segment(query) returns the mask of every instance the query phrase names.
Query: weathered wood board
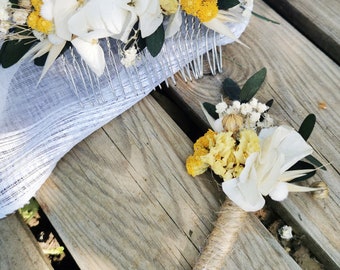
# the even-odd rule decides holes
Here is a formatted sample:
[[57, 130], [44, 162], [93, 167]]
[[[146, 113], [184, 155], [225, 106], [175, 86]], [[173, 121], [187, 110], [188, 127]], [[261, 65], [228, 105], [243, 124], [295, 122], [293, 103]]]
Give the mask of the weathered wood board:
[[[315, 150], [315, 156], [327, 165], [328, 171], [319, 170], [313, 180], [324, 180], [330, 188], [330, 195], [328, 199], [322, 200], [315, 200], [308, 194], [291, 194], [289, 198], [281, 204], [277, 204], [276, 207], [283, 217], [292, 224], [295, 230], [303, 232], [306, 236], [306, 242], [323, 263], [330, 267], [340, 267], [340, 241], [339, 226], [340, 222], [339, 197], [340, 143], [339, 139], [340, 129], [339, 109], [340, 101], [340, 67], [335, 63], [265, 4], [259, 1], [255, 6], [255, 11], [269, 18], [280, 21], [280, 25], [271, 24], [253, 17], [241, 40], [251, 48], [250, 50], [235, 44], [225, 47], [223, 60], [224, 72], [216, 76], [206, 76], [201, 80], [186, 83], [177, 75], [177, 85], [171, 85], [171, 94], [180, 104], [194, 111], [199, 118], [207, 124], [199, 103], [205, 101], [213, 103], [219, 102], [222, 82], [227, 76], [234, 79], [241, 85], [254, 73], [262, 67], [266, 67], [268, 71], [266, 82], [262, 90], [258, 93], [257, 98], [264, 102], [272, 98], [275, 100], [271, 112], [280, 123], [288, 123], [297, 129], [308, 113], [314, 113], [317, 118], [317, 124], [309, 141]], [[318, 102], [324, 102], [328, 108], [322, 110], [318, 106]]]
[[329, 0], [325, 1], [319, 0], [310, 1], [302, 0], [265, 0], [268, 4], [276, 10], [288, 21], [332, 58], [337, 64], [340, 64], [340, 27], [339, 29], [340, 21], [340, 1], [336, 0]]
[[[38, 192], [37, 199], [62, 239], [81, 269], [191, 269], [209, 233], [216, 218], [215, 214], [219, 207], [221, 197], [214, 182], [209, 174], [194, 179], [187, 175], [184, 165], [187, 157], [192, 151], [192, 143], [156, 102], [153, 98], [149, 96], [76, 146], [59, 163], [50, 178]], [[251, 215], [242, 227], [242, 232], [233, 252], [227, 260], [225, 269], [300, 269], [260, 222]]]
[[38, 270], [53, 269], [50, 264], [42, 253], [36, 241], [26, 225], [22, 223], [17, 215], [12, 215], [0, 220], [0, 270]]

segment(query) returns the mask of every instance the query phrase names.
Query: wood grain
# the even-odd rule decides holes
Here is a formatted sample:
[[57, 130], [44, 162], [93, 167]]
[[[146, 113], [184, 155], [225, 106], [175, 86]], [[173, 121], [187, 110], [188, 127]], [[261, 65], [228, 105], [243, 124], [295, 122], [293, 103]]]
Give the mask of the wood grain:
[[[257, 96], [261, 101], [266, 101], [272, 98], [276, 101], [270, 111], [280, 123], [288, 123], [296, 128], [309, 113], [314, 113], [317, 118], [317, 124], [309, 142], [315, 150], [315, 156], [325, 164], [329, 164], [327, 172], [319, 170], [313, 180], [324, 180], [330, 188], [330, 195], [328, 199], [322, 200], [315, 200], [308, 194], [291, 195], [285, 202], [276, 205], [277, 210], [295, 229], [304, 233], [306, 237], [308, 245], [325, 265], [332, 267], [340, 267], [340, 236], [339, 231], [340, 213], [339, 209], [340, 201], [339, 175], [340, 163], [339, 155], [340, 149], [339, 137], [340, 131], [339, 107], [340, 101], [339, 87], [340, 83], [340, 68], [296, 30], [262, 2], [256, 2], [255, 11], [280, 22], [280, 25], [271, 24], [253, 17], [249, 26], [241, 38], [251, 49], [244, 48], [236, 44], [224, 47], [224, 72], [216, 76], [206, 76], [201, 80], [186, 83], [177, 75], [177, 85], [172, 85], [171, 95], [183, 106], [190, 107], [205, 124], [207, 123], [198, 103], [205, 101], [216, 103], [220, 100], [220, 90], [222, 82], [226, 77], [230, 77], [242, 85], [246, 79], [262, 67], [267, 67], [268, 73], [265, 84]], [[318, 107], [318, 102], [325, 102], [327, 108], [323, 110]]]
[[[192, 143], [150, 95], [129, 110], [80, 143], [60, 161], [50, 178], [38, 192], [37, 199], [81, 269], [191, 269], [210, 231], [216, 218], [215, 212], [219, 209], [221, 194], [217, 192], [217, 187], [209, 174], [194, 179], [187, 174], [184, 166], [186, 157], [192, 152]], [[226, 269], [251, 269], [255, 266], [259, 269], [269, 269], [277, 266], [281, 269], [299, 269], [298, 265], [293, 261], [256, 218], [249, 216], [233, 252], [226, 262]]]
[[16, 215], [12, 215], [0, 220], [0, 268], [2, 270], [20, 270], [24, 269], [31, 270], [41, 269], [42, 270], [53, 269], [50, 264], [45, 258], [32, 234], [28, 229], [26, 225], [21, 222], [20, 218]]
[[319, 0], [310, 1], [302, 0], [264, 0], [285, 18], [289, 22], [294, 26], [329, 56], [338, 64], [340, 64], [340, 27], [339, 29], [340, 19], [339, 15], [340, 11], [340, 2], [337, 0], [329, 0], [325, 1]]

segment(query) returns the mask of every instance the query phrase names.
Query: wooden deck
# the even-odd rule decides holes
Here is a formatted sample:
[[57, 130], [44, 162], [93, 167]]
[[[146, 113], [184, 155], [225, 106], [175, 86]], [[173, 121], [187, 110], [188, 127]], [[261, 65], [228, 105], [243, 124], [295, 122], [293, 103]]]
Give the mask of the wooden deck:
[[[224, 197], [209, 173], [194, 179], [186, 174], [185, 160], [192, 151], [192, 142], [180, 127], [188, 119], [204, 130], [206, 123], [198, 102], [206, 101], [214, 103], [219, 100], [219, 89], [224, 78], [230, 77], [242, 84], [251, 75], [261, 68], [266, 67], [268, 71], [265, 85], [258, 95], [259, 99], [267, 100], [271, 98], [275, 100], [271, 113], [282, 122], [286, 122], [296, 128], [308, 113], [314, 113], [317, 118], [317, 125], [309, 141], [315, 150], [315, 156], [328, 166], [326, 172], [319, 170], [313, 180], [324, 180], [330, 188], [329, 198], [322, 200], [313, 199], [310, 194], [290, 194], [288, 199], [282, 203], [269, 203], [276, 213], [298, 233], [303, 236], [304, 243], [327, 269], [340, 269], [340, 263], [340, 196], [339, 180], [340, 162], [340, 118], [340, 69], [339, 65], [340, 51], [340, 8], [337, 0], [324, 1], [314, 1], [313, 6], [301, 0], [266, 0], [272, 7], [261, 1], [255, 1], [254, 11], [281, 23], [277, 25], [253, 17], [241, 40], [249, 46], [250, 50], [236, 44], [224, 46], [224, 72], [215, 76], [207, 75], [202, 79], [187, 83], [176, 75], [177, 84], [163, 91], [187, 114], [176, 123], [171, 117], [171, 110], [165, 111], [153, 96], [149, 96], [74, 147], [58, 164], [52, 175], [39, 191], [36, 197], [42, 208], [80, 268], [87, 269], [191, 269], [195, 262], [215, 221], [217, 212]], [[302, 269], [254, 214], [249, 214], [233, 251], [225, 262], [225, 269]], [[51, 269], [28, 230], [15, 214], [0, 221], [0, 269]], [[315, 30], [323, 33], [325, 37], [320, 44], [312, 37]], [[325, 102], [327, 109], [319, 109], [318, 102]]]

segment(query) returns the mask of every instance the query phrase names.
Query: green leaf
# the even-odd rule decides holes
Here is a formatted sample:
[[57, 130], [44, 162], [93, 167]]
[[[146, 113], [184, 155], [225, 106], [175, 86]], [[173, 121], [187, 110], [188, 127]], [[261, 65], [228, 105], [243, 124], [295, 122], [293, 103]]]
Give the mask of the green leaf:
[[222, 84], [223, 93], [224, 97], [228, 97], [231, 100], [239, 100], [240, 98], [240, 92], [241, 90], [237, 83], [232, 80], [233, 79], [228, 78], [224, 80]]
[[321, 168], [321, 169], [326, 171], [327, 170], [326, 168], [321, 162], [311, 155], [307, 155], [309, 156], [305, 157], [308, 161], [315, 165], [316, 167]]
[[[24, 55], [32, 46], [35, 43], [30, 39], [24, 39], [20, 40], [15, 40], [5, 41], [2, 46], [0, 52], [0, 62], [3, 68], [7, 68], [13, 65], [19, 61]], [[14, 32], [21, 32], [21, 34], [27, 36], [27, 37], [32, 36], [32, 40], [34, 38], [31, 33], [26, 30], [19, 29], [15, 29]]]
[[235, 6], [239, 4], [240, 2], [237, 0], [218, 0], [218, 9], [221, 10], [226, 10]]
[[[298, 170], [311, 169], [315, 169], [315, 167], [311, 164], [307, 162], [301, 161], [299, 161], [295, 164], [290, 168], [289, 167], [289, 171], [292, 170]], [[315, 175], [316, 171], [315, 170], [311, 172], [310, 172], [305, 175], [294, 179], [289, 182], [298, 182], [303, 181]]]
[[165, 35], [163, 24], [161, 24], [155, 32], [149, 36], [145, 38], [146, 44], [146, 46], [148, 50], [153, 57], [157, 56], [161, 50], [164, 43]]
[[301, 125], [298, 131], [301, 136], [307, 141], [307, 140], [311, 134], [315, 125], [316, 120], [316, 116], [313, 114], [309, 114], [304, 120]]
[[250, 101], [260, 88], [264, 81], [266, 76], [266, 68], [263, 68], [257, 72], [249, 78], [241, 89], [240, 98], [241, 103], [245, 103]]
[[216, 120], [216, 118], [217, 120], [219, 116], [218, 115], [216, 112], [216, 106], [210, 103], [206, 102], [205, 103], [204, 101], [203, 106], [209, 114], [210, 115]]
[[7, 68], [17, 63], [24, 55], [30, 48], [33, 44], [30, 42], [25, 41], [21, 40], [22, 41], [17, 41], [11, 40], [13, 41], [6, 41], [2, 46], [0, 53], [0, 63], [2, 64], [3, 68]]

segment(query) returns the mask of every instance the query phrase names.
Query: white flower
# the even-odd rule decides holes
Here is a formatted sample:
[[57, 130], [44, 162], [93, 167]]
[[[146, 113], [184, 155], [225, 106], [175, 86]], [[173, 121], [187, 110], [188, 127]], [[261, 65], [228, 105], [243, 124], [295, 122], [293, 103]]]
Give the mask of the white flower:
[[221, 114], [225, 112], [225, 111], [228, 107], [228, 106], [225, 102], [221, 102], [217, 104], [216, 107], [216, 113]]
[[28, 14], [28, 11], [24, 9], [16, 9], [13, 14], [12, 17], [13, 15], [13, 20], [16, 24], [20, 25], [24, 25], [26, 22]]
[[240, 101], [236, 100], [232, 102], [232, 107], [238, 110], [241, 108], [241, 104]]
[[249, 118], [250, 122], [255, 124], [256, 122], [260, 120], [261, 114], [257, 112], [253, 112], [251, 113]]
[[253, 109], [256, 109], [258, 104], [258, 100], [256, 98], [252, 98], [252, 99], [249, 103]]
[[270, 128], [264, 129], [260, 132], [259, 137], [261, 141], [261, 147], [260, 152], [253, 153], [247, 158], [245, 166], [239, 177], [223, 182], [222, 187], [227, 196], [232, 200], [240, 207], [246, 211], [256, 211], [260, 209], [264, 206], [265, 201], [263, 197], [269, 195], [275, 200], [282, 200], [286, 198], [289, 191], [311, 191], [316, 189], [294, 185], [286, 182], [290, 180], [304, 175], [312, 170], [306, 170], [286, 171], [299, 160], [312, 153], [312, 149], [299, 134], [292, 128], [284, 126]]
[[252, 106], [248, 103], [242, 103], [241, 105], [240, 112], [241, 110], [241, 114], [246, 115], [252, 112]]
[[262, 113], [269, 109], [270, 108], [266, 105], [262, 103], [258, 102], [257, 107], [258, 108], [256, 108], [259, 113]]

